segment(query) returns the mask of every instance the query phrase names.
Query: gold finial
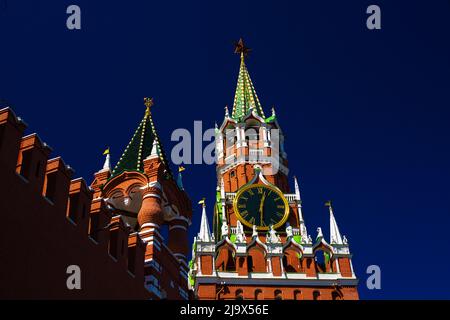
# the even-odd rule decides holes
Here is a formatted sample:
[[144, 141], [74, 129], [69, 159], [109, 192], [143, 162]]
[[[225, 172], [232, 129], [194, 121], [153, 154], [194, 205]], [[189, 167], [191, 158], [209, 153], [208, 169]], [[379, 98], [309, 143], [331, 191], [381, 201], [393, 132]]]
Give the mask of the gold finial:
[[246, 56], [250, 53], [251, 49], [245, 46], [244, 42], [242, 38], [240, 38], [240, 40], [236, 42], [235, 43], [235, 49], [234, 53], [237, 53], [241, 55], [241, 59], [242, 58]]
[[332, 207], [332, 202], [333, 201], [329, 200], [325, 202], [325, 206], [328, 207]]
[[198, 203], [200, 206], [201, 204], [204, 209], [206, 206], [206, 200], [205, 202], [206, 198], [202, 198]]
[[146, 107], [146, 114], [147, 116], [150, 112], [150, 109], [154, 104], [153, 98], [151, 98], [145, 97], [144, 100], [144, 104]]

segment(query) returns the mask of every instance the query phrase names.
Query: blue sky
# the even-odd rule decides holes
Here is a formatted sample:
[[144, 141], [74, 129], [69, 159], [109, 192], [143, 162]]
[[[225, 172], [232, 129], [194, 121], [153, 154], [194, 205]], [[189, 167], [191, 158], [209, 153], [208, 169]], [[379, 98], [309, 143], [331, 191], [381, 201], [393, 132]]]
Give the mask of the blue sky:
[[[194, 120], [202, 120], [205, 129], [223, 120], [223, 106], [232, 105], [240, 60], [233, 52], [233, 42], [242, 37], [253, 50], [246, 63], [266, 114], [275, 105], [280, 123], [287, 137], [286, 146], [291, 170], [300, 180], [307, 227], [314, 236], [316, 227], [321, 225], [328, 238], [328, 215], [323, 201], [333, 199], [336, 218], [342, 233], [347, 235], [354, 257], [354, 267], [361, 280], [360, 293], [364, 299], [395, 299], [450, 298], [448, 241], [450, 181], [449, 117], [450, 97], [450, 0], [423, 1], [198, 1], [194, 2], [134, 1], [46, 1], [0, 0], [0, 97], [9, 101], [18, 115], [29, 124], [29, 132], [37, 132], [69, 164], [90, 183], [94, 172], [102, 168], [104, 147], [110, 145], [114, 164], [143, 116], [143, 96], [153, 96], [156, 102], [152, 115], [168, 154], [175, 143], [170, 141], [171, 132], [178, 127], [193, 130]], [[215, 167], [206, 165], [185, 165], [184, 184], [194, 203], [204, 195], [212, 209], [215, 187]], [[82, 30], [70, 32], [66, 27], [66, 7], [71, 4], [80, 5], [82, 13]], [[382, 290], [368, 291], [365, 285], [367, 265], [378, 264], [382, 271]], [[366, 28], [366, 7], [371, 4], [379, 4], [382, 14], [382, 30], [371, 31]], [[191, 237], [198, 231], [200, 208], [195, 206]]]

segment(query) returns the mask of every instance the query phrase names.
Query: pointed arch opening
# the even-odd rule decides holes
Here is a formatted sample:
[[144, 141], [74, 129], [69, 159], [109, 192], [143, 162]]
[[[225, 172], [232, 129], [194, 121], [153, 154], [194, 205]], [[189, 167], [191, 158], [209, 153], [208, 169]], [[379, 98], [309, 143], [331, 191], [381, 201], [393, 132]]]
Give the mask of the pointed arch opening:
[[265, 250], [256, 244], [255, 246], [250, 247], [248, 251], [247, 262], [248, 272], [257, 272], [262, 273], [267, 272], [267, 265], [265, 255]]
[[290, 273], [298, 273], [303, 272], [302, 267], [301, 261], [302, 257], [302, 254], [300, 250], [292, 247], [288, 247], [284, 252], [282, 260], [285, 272]]
[[333, 272], [333, 265], [331, 259], [331, 252], [322, 248], [318, 249], [314, 252], [315, 258], [314, 256], [316, 267], [317, 274], [318, 273], [329, 273]]
[[223, 246], [219, 248], [216, 257], [216, 270], [224, 272], [232, 272], [236, 271], [236, 264], [235, 253], [234, 249], [227, 245], [223, 245]]

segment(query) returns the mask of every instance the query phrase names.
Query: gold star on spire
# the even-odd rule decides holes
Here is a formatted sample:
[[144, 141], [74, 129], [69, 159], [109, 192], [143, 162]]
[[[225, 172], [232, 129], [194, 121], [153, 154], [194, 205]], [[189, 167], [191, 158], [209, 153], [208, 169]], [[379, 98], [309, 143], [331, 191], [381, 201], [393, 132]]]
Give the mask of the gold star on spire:
[[144, 100], [144, 104], [146, 107], [146, 114], [147, 116], [150, 112], [150, 109], [154, 104], [153, 98], [145, 97]]
[[235, 42], [235, 49], [234, 53], [237, 53], [241, 55], [241, 57], [245, 57], [246, 56], [250, 53], [251, 49], [245, 46], [244, 42], [242, 38], [239, 38], [241, 39], [237, 42]]

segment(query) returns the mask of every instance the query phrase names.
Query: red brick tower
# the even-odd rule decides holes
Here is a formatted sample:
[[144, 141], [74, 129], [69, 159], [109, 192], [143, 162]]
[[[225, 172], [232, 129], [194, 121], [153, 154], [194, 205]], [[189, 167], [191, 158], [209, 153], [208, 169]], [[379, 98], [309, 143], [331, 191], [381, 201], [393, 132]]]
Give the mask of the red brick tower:
[[[109, 149], [106, 153], [106, 158], [104, 168], [95, 174], [95, 179], [91, 186], [94, 190], [94, 198], [102, 199], [118, 213], [126, 226], [136, 231], [146, 244], [145, 261], [145, 286], [153, 295], [153, 299], [188, 299], [188, 274], [187, 255], [189, 250], [188, 245], [188, 228], [191, 223], [192, 208], [191, 203], [185, 191], [174, 179], [153, 122], [150, 109], [153, 104], [153, 99], [145, 98], [146, 111], [143, 118], [113, 171], [110, 170]], [[167, 235], [167, 240], [162, 236], [164, 228]]]
[[204, 201], [200, 232], [194, 240], [192, 260], [190, 264], [190, 285], [197, 299], [315, 299], [358, 299], [357, 285], [358, 281], [352, 267], [351, 256], [347, 240], [339, 232], [330, 202], [328, 203], [330, 219], [330, 241], [325, 241], [321, 228], [316, 229], [318, 233], [314, 241], [309, 235], [303, 218], [302, 205], [298, 183], [294, 177], [295, 192], [291, 194], [288, 181], [288, 163], [284, 145], [284, 137], [273, 109], [271, 116], [266, 117], [250, 78], [245, 63], [245, 57], [248, 51], [241, 40], [237, 43], [235, 52], [240, 54], [241, 61], [232, 114], [225, 108], [225, 118], [221, 126], [216, 128], [216, 143], [218, 187], [213, 222], [213, 233], [210, 232]]

